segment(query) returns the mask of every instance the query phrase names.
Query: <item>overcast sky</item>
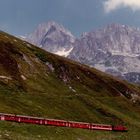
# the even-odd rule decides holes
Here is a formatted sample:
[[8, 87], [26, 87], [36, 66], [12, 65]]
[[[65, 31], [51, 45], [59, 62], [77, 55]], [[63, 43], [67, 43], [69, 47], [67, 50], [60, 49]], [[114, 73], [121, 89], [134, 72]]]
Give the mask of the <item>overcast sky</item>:
[[140, 27], [140, 0], [0, 0], [0, 29], [8, 32], [15, 35], [24, 35], [29, 33], [33, 31], [39, 23], [51, 21], [55, 21], [59, 23], [64, 25], [64, 27], [68, 28], [73, 34], [78, 36], [83, 32], [87, 32], [94, 29], [99, 28], [111, 23], [119, 23], [133, 26]]

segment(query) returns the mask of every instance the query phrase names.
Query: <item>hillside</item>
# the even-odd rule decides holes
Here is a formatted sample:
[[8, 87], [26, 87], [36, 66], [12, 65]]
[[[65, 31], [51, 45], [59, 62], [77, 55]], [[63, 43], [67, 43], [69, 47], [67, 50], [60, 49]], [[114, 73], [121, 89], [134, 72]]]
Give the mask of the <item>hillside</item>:
[[37, 116], [49, 118], [71, 120], [76, 121], [100, 123], [111, 124], [122, 124], [127, 126], [129, 130], [129, 133], [101, 132], [77, 129], [37, 126], [4, 122], [0, 122], [0, 139], [5, 140], [25, 140], [29, 139], [40, 140], [91, 140], [119, 140], [138, 140], [140, 136], [139, 132], [140, 130], [140, 88], [105, 74], [97, 70], [62, 57], [49, 53], [26, 42], [16, 38], [3, 32], [0, 32], [0, 112], [25, 115]]

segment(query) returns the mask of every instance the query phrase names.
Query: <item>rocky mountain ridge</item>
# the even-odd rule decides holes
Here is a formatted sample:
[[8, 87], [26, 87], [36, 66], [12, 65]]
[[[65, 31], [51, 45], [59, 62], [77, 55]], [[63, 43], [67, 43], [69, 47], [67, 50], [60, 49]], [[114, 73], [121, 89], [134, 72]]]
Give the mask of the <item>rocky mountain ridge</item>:
[[82, 63], [87, 64], [100, 70], [120, 77], [129, 81], [139, 83], [140, 81], [140, 76], [139, 78], [140, 70], [140, 30], [138, 29], [129, 27], [129, 26], [117, 24], [111, 24], [104, 28], [96, 31], [87, 33], [81, 36], [81, 38], [76, 41], [75, 44], [74, 48], [68, 57], [74, 60], [78, 61]]
[[50, 52], [57, 54], [61, 56], [63, 56], [67, 57], [69, 53], [73, 48], [73, 45], [75, 41], [75, 37], [71, 34], [72, 33], [63, 27], [63, 26], [52, 21], [51, 22], [40, 24], [35, 31], [28, 36], [25, 40], [44, 49]]
[[58, 23], [53, 22], [49, 22], [47, 25], [47, 31], [45, 25], [40, 25], [35, 32], [34, 32], [27, 37], [27, 41], [28, 41], [39, 46], [48, 51], [59, 55], [67, 57], [74, 60], [98, 69], [102, 71], [127, 80], [131, 82], [138, 83], [140, 83], [140, 29], [138, 28], [131, 27], [124, 25], [114, 23], [107, 26], [101, 29], [94, 31], [86, 33], [83, 33], [79, 39], [75, 37], [67, 30], [61, 25], [56, 24]]

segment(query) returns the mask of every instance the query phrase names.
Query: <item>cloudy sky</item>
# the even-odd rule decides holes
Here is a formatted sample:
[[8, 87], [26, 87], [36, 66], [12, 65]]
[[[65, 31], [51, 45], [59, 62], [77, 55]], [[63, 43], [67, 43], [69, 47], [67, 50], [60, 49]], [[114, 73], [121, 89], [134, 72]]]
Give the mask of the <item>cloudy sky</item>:
[[64, 27], [68, 28], [73, 34], [78, 36], [83, 32], [85, 32], [99, 28], [111, 23], [119, 23], [133, 26], [140, 27], [140, 0], [0, 0], [0, 29], [8, 32], [15, 35], [24, 35], [29, 33], [33, 31], [39, 23], [45, 22], [52, 21], [52, 20], [64, 25]]

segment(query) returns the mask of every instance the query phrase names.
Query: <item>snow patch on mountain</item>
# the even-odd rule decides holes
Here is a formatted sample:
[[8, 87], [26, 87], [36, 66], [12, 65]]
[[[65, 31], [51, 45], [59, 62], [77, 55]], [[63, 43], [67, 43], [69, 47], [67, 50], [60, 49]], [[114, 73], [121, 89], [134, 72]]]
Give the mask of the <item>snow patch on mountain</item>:
[[95, 64], [94, 67], [99, 70], [104, 71], [104, 72], [110, 69], [117, 71], [119, 70], [114, 66], [107, 67], [103, 64]]
[[124, 52], [116, 51], [111, 51], [112, 55], [119, 55], [129, 57], [138, 57], [140, 54], [136, 54]]
[[24, 40], [26, 40], [27, 37], [25, 36], [19, 35], [21, 36], [16, 36]]
[[73, 49], [74, 48], [72, 48], [68, 50], [66, 50], [65, 48], [61, 48], [63, 49], [56, 52], [54, 53], [60, 56], [62, 56], [67, 57]]

